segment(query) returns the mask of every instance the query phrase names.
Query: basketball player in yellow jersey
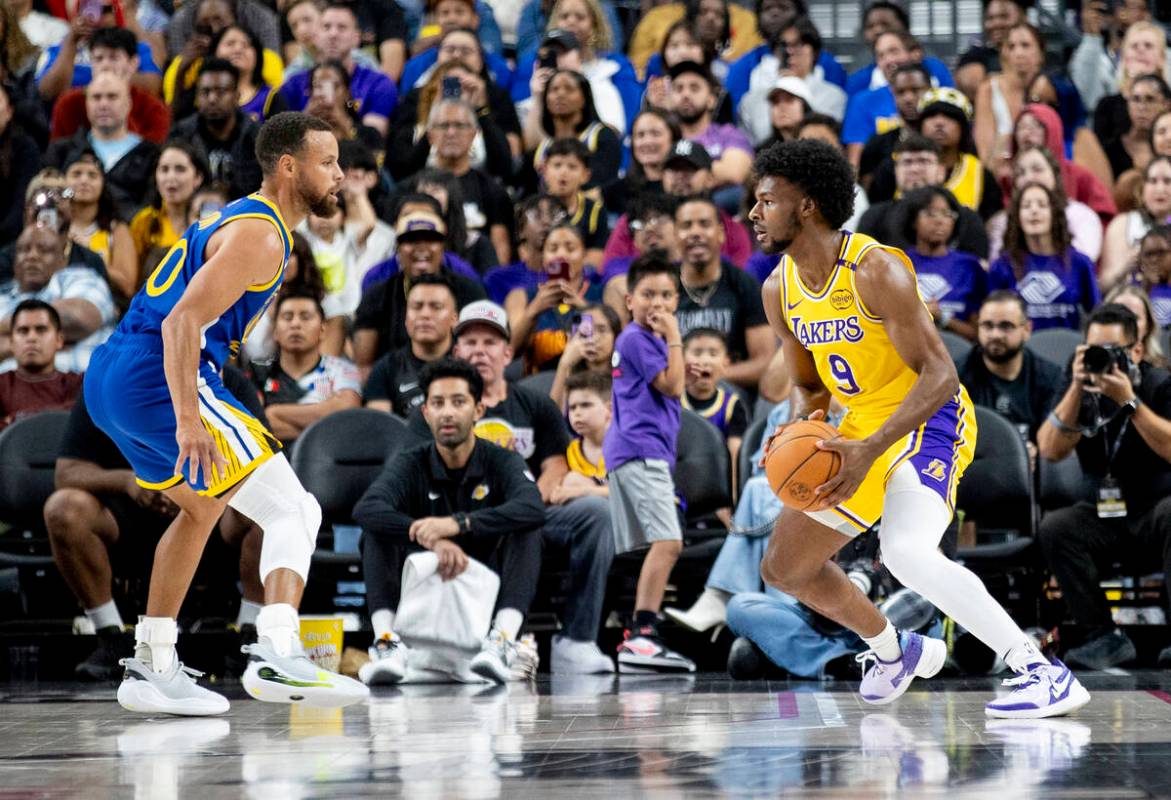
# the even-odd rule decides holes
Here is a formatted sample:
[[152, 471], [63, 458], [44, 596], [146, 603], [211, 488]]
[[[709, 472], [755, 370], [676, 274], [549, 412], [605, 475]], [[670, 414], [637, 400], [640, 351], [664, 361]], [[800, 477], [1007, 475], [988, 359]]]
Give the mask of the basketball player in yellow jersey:
[[903, 252], [838, 228], [852, 215], [855, 180], [852, 167], [833, 146], [807, 140], [776, 144], [757, 157], [755, 200], [750, 216], [761, 248], [782, 258], [762, 289], [764, 308], [781, 343], [793, 381], [794, 418], [822, 419], [832, 396], [848, 408], [838, 437], [819, 445], [842, 456], [840, 473], [816, 490], [819, 500], [808, 512], [782, 511], [760, 569], [766, 582], [857, 633], [871, 648], [858, 657], [865, 667], [860, 693], [867, 703], [887, 704], [905, 692], [914, 678], [936, 675], [947, 656], [945, 643], [910, 632], [899, 633], [831, 558], [852, 537], [878, 523], [883, 562], [893, 575], [1001, 654], [1017, 676], [1006, 681], [1014, 690], [986, 705], [988, 716], [1037, 718], [1065, 714], [1087, 703], [1090, 696], [1065, 665], [1045, 658], [972, 572], [943, 556], [937, 547], [952, 517], [955, 487], [975, 448], [975, 424], [971, 404], [917, 289], [913, 267]]

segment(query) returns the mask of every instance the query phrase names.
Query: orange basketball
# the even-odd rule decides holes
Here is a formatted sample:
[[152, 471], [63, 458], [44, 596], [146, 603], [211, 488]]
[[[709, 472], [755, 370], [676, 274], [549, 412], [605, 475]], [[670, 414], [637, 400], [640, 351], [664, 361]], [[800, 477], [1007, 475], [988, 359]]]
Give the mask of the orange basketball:
[[841, 460], [837, 453], [818, 449], [816, 443], [840, 435], [835, 427], [821, 420], [805, 420], [790, 424], [774, 442], [765, 457], [765, 469], [771, 487], [786, 507], [802, 511], [813, 505], [817, 498], [815, 494], [816, 488], [832, 478], [840, 470]]

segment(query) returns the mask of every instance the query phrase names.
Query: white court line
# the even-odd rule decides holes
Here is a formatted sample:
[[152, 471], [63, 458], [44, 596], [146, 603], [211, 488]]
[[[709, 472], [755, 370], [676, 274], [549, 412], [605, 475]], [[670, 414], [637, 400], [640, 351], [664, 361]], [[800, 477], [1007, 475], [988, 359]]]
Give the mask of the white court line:
[[813, 693], [824, 727], [844, 727], [845, 723], [842, 717], [837, 703], [832, 694], [823, 692]]

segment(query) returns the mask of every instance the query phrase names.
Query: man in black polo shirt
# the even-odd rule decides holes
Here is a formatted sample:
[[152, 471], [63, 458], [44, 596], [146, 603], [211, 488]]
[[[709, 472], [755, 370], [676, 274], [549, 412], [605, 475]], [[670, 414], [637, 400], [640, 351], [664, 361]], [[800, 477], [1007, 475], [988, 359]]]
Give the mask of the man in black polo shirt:
[[419, 373], [425, 365], [448, 354], [453, 345], [453, 330], [458, 317], [454, 292], [449, 281], [442, 275], [421, 275], [413, 281], [408, 293], [405, 325], [410, 343], [381, 357], [374, 365], [365, 387], [364, 402], [367, 407], [396, 414], [404, 418], [423, 404], [424, 397], [418, 381]]
[[769, 327], [762, 304], [760, 284], [750, 274], [722, 260], [720, 254], [724, 241], [724, 231], [717, 208], [711, 200], [703, 197], [692, 197], [681, 202], [675, 210], [675, 227], [677, 246], [682, 257], [681, 280], [683, 289], [677, 310], [680, 332], [684, 337], [693, 329], [704, 328], [716, 330], [726, 337], [731, 362], [725, 379], [745, 388], [755, 389], [776, 348], [776, 339]]
[[518, 659], [516, 639], [535, 592], [541, 564], [540, 530], [545, 514], [532, 474], [518, 455], [475, 436], [474, 426], [484, 414], [482, 377], [468, 362], [445, 358], [426, 364], [419, 377], [426, 400], [421, 409], [434, 441], [398, 453], [359, 501], [352, 516], [363, 528], [363, 565], [376, 641], [370, 650], [371, 662], [359, 672], [365, 684], [399, 683], [406, 677], [408, 650], [394, 631], [394, 618], [401, 598], [403, 565], [410, 552], [426, 549], [437, 554], [439, 574], [445, 581], [455, 578], [467, 568], [469, 556], [487, 565], [501, 576], [493, 626], [480, 652], [470, 661], [470, 671], [499, 684], [509, 680]]
[[[1171, 589], [1171, 374], [1143, 362], [1143, 342], [1138, 337], [1137, 318], [1128, 308], [1110, 303], [1093, 310], [1088, 320], [1085, 343], [1076, 349], [1067, 390], [1038, 432], [1040, 456], [1055, 462], [1075, 451], [1084, 476], [1084, 497], [1075, 505], [1049, 513], [1040, 524], [1039, 537], [1048, 565], [1057, 578], [1072, 621], [1090, 628], [1086, 643], [1066, 653], [1067, 663], [1102, 670], [1133, 660], [1137, 654], [1133, 643], [1115, 624], [1100, 583], [1101, 572], [1119, 559], [1148, 573], [1162, 568], [1165, 582]], [[1112, 360], [1121, 352], [1129, 359], [1126, 370], [1113, 363], [1103, 372], [1094, 362]], [[1159, 655], [1160, 666], [1171, 665], [1171, 647], [1166, 647]], [[1115, 348], [1106, 358], [1087, 347]]]

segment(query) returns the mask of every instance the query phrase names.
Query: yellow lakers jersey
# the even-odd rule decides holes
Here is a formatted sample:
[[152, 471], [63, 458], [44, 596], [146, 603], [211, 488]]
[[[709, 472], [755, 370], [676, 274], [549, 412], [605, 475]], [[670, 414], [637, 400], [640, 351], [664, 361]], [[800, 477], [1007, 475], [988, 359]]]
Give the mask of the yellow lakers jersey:
[[866, 235], [842, 231], [843, 238], [837, 261], [826, 285], [818, 292], [811, 291], [802, 280], [797, 265], [786, 254], [779, 262], [782, 313], [789, 328], [800, 343], [812, 354], [820, 379], [833, 396], [849, 410], [842, 426], [862, 436], [871, 434], [892, 414], [909, 392], [917, 377], [899, 356], [886, 332], [881, 319], [865, 307], [857, 289], [855, 280], [856, 268], [866, 254], [874, 248], [881, 248], [899, 258], [914, 276], [914, 269], [908, 257], [899, 249], [883, 245]]

